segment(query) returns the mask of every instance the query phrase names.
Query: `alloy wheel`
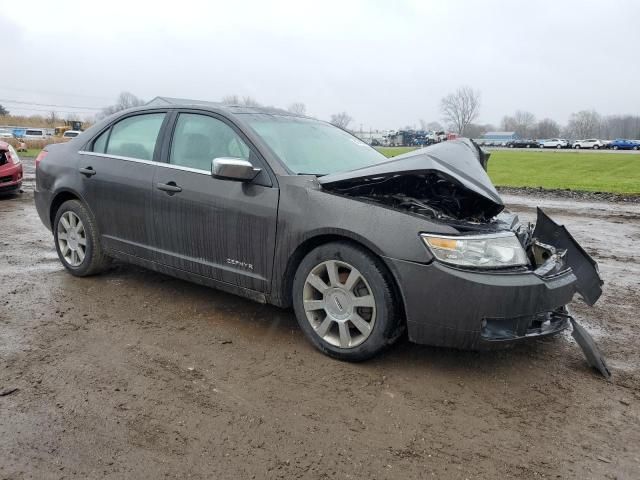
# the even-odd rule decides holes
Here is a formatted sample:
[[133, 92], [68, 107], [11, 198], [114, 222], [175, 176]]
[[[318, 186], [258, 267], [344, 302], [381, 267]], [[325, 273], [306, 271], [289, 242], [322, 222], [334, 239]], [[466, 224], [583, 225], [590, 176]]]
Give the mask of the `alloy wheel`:
[[86, 255], [87, 238], [85, 229], [83, 224], [79, 217], [72, 211], [66, 211], [60, 218], [57, 227], [57, 236], [58, 244], [61, 255], [68, 264], [73, 267], [77, 267], [81, 265]]
[[375, 299], [371, 288], [364, 276], [354, 267], [346, 262], [335, 260], [328, 260], [319, 264], [311, 270], [306, 279], [303, 289], [303, 303], [306, 317], [316, 334], [328, 343], [334, 346], [347, 349], [355, 347], [363, 343], [372, 333], [376, 317]]

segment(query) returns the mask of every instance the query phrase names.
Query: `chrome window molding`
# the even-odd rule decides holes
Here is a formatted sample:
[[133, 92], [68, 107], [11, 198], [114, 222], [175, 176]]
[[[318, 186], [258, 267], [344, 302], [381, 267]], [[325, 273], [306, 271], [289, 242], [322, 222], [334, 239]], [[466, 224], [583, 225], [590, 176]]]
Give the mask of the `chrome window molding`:
[[110, 158], [132, 162], [158, 166], [161, 167], [185, 171], [193, 173], [201, 174], [210, 176], [212, 172], [205, 170], [192, 168], [179, 165], [169, 164], [162, 162], [155, 162], [155, 161], [139, 159], [131, 157], [107, 154], [87, 151], [80, 151], [77, 153], [81, 155], [98, 156], [96, 157]]

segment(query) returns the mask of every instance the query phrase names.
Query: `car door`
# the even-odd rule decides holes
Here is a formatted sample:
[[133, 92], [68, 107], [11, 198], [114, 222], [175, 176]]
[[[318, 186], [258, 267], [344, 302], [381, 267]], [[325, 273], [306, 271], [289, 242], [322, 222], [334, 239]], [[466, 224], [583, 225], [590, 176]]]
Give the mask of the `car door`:
[[[229, 284], [261, 292], [268, 292], [274, 254], [279, 192], [265, 168], [264, 160], [241, 132], [225, 118], [212, 114], [183, 111], [177, 114], [170, 141], [166, 142], [164, 163], [156, 167], [153, 194], [157, 261], [171, 267]], [[221, 157], [233, 157], [247, 160], [262, 171], [251, 183], [215, 178], [211, 174], [212, 159]]]
[[152, 192], [154, 169], [154, 159], [160, 156], [159, 140], [167, 115], [165, 111], [154, 111], [129, 115], [119, 120], [104, 130], [81, 151], [78, 165], [83, 184], [83, 196], [94, 215], [105, 247], [127, 254], [148, 259], [152, 256], [150, 246], [153, 227], [152, 202]]

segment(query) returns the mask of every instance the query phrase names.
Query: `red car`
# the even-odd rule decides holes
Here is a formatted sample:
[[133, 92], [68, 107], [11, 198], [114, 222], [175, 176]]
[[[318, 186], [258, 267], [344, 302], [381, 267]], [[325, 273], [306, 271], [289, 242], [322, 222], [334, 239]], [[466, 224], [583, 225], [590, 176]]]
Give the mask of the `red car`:
[[23, 173], [23, 166], [17, 153], [13, 147], [7, 143], [0, 141], [0, 194], [11, 193], [18, 193], [22, 185]]

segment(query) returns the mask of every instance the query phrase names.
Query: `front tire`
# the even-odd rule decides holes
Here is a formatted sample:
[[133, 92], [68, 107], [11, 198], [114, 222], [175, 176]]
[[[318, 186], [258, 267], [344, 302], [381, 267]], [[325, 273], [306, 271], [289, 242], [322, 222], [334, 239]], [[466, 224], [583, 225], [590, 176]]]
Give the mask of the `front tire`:
[[293, 305], [298, 322], [305, 335], [316, 348], [329, 356], [346, 361], [363, 361], [376, 355], [394, 342], [401, 334], [399, 310], [394, 294], [392, 280], [379, 260], [363, 249], [345, 242], [332, 242], [315, 248], [302, 260], [295, 274], [293, 285]]
[[62, 204], [56, 213], [53, 226], [54, 240], [59, 259], [63, 265], [72, 275], [80, 277], [89, 276], [99, 273], [105, 269], [109, 261], [108, 257], [104, 254], [99, 239], [98, 230], [94, 218], [84, 205], [79, 200], [69, 200]]

